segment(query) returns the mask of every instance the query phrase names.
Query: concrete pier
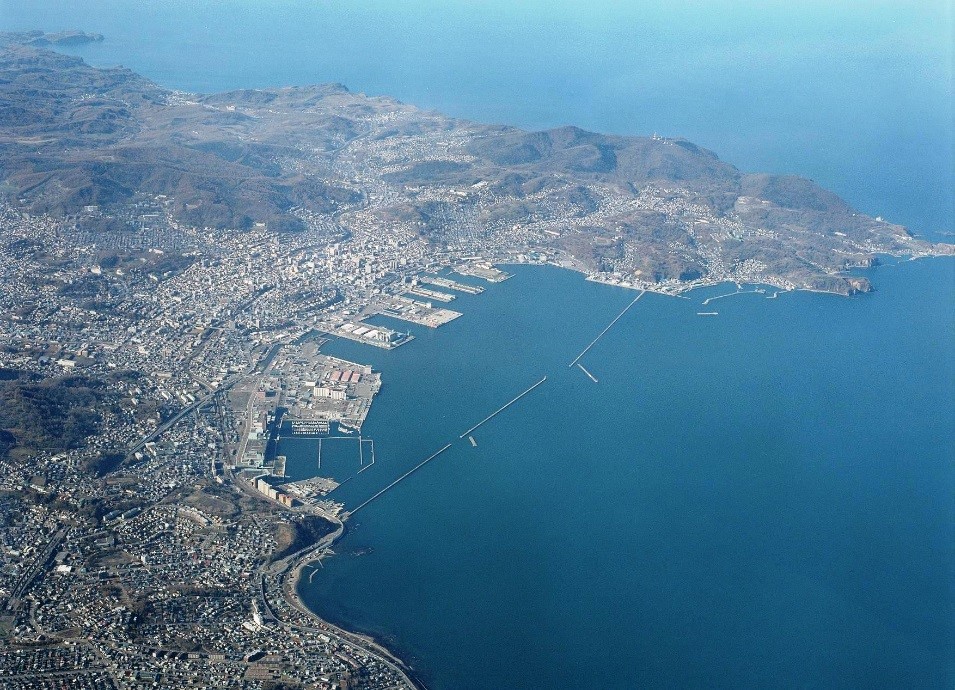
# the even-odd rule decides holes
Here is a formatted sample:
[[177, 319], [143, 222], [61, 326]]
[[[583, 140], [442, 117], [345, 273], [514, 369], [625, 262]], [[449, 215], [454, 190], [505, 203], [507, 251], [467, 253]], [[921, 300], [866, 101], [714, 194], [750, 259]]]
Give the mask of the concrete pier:
[[457, 297], [452, 294], [442, 292], [421, 286], [417, 286], [410, 289], [408, 293], [424, 298], [437, 300], [443, 302], [451, 302]]
[[542, 379], [527, 389], [510, 401], [497, 410], [492, 413], [472, 427], [460, 435], [459, 438], [463, 439], [469, 435], [478, 428], [502, 412], [542, 384], [548, 379], [545, 375]]
[[578, 362], [577, 365], [594, 383], [599, 383], [598, 379], [595, 378], [591, 372], [588, 371], [583, 365]]
[[407, 472], [379, 491], [347, 514], [353, 515], [402, 481], [429, 462], [437, 457], [450, 448], [452, 444], [448, 443], [443, 447]]
[[567, 366], [573, 367], [610, 329], [616, 322], [620, 320], [633, 305], [645, 294], [646, 290], [642, 290], [620, 313], [616, 318], [611, 321], [589, 345]]
[[473, 295], [483, 293], [484, 287], [470, 285], [458, 282], [447, 278], [426, 276], [418, 276], [419, 283], [441, 287], [458, 291]]

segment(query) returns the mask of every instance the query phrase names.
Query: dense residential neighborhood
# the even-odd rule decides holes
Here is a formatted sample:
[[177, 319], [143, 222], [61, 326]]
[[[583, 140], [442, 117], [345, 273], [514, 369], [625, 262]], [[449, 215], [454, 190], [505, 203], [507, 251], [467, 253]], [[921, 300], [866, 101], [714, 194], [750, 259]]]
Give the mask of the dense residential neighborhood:
[[37, 36], [7, 35], [0, 47], [1, 105], [38, 111], [4, 109], [0, 122], [5, 179], [0, 224], [0, 686], [14, 688], [411, 688], [420, 685], [408, 667], [371, 639], [341, 630], [310, 613], [297, 598], [296, 580], [305, 562], [324, 556], [343, 529], [344, 507], [325, 497], [335, 484], [288, 482], [268, 450], [270, 431], [282, 417], [322, 434], [331, 423], [357, 431], [373, 406], [382, 376], [365, 363], [334, 360], [319, 351], [326, 338], [342, 338], [386, 350], [415, 344], [409, 333], [373, 323], [375, 315], [436, 328], [454, 321], [454, 291], [480, 292], [478, 284], [505, 279], [507, 264], [549, 264], [583, 272], [592, 280], [669, 294], [723, 282], [848, 293], [869, 290], [868, 281], [845, 271], [874, 263], [878, 254], [924, 255], [952, 250], [914, 239], [901, 227], [863, 216], [806, 180], [742, 174], [707, 152], [679, 139], [605, 137], [569, 127], [536, 134], [458, 121], [383, 98], [371, 98], [334, 86], [200, 95], [162, 89], [124, 69], [99, 70], [36, 46]]

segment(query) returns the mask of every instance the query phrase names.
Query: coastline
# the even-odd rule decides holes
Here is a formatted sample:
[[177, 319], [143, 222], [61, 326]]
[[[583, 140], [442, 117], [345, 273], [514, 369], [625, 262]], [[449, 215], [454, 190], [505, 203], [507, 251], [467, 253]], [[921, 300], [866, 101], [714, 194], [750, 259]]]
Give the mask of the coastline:
[[[333, 623], [306, 605], [298, 593], [305, 567], [326, 555], [335, 555], [329, 549], [347, 533], [346, 524], [335, 516], [323, 515], [328, 520], [341, 526], [333, 534], [289, 556], [279, 575], [283, 598], [289, 606], [318, 623], [331, 635], [348, 644], [356, 645], [377, 656], [401, 673], [409, 687], [421, 690], [429, 690], [427, 686], [401, 658], [370, 632], [359, 632], [346, 622]], [[836, 292], [807, 288], [783, 288], [767, 283], [746, 283], [736, 284], [731, 281], [714, 281], [686, 286], [678, 291], [661, 290], [611, 282], [596, 279], [586, 272], [572, 266], [547, 264], [583, 275], [585, 280], [638, 291], [642, 290], [666, 296], [692, 299], [688, 294], [694, 290], [734, 284], [738, 287], [749, 285], [769, 287], [778, 290], [777, 294], [785, 292], [804, 292], [826, 294], [841, 297], [851, 297], [860, 295], [846, 295]], [[879, 268], [927, 258], [952, 258], [951, 254], [939, 253], [930, 255], [904, 256], [888, 255], [897, 261], [863, 269], [868, 272]], [[501, 266], [536, 266], [541, 264], [530, 262], [518, 262], [512, 260], [492, 263]]]
[[[277, 589], [271, 590], [265, 600], [267, 605], [270, 600], [275, 602], [273, 610], [282, 611], [282, 615], [272, 627], [278, 635], [294, 635], [293, 628], [302, 629], [303, 618], [313, 622], [330, 636], [341, 640], [344, 645], [354, 645], [381, 659], [385, 663], [393, 661], [397, 670], [409, 687], [426, 688], [425, 684], [418, 679], [400, 657], [379, 640], [392, 638], [393, 650], [401, 650], [400, 642], [384, 633], [379, 633], [377, 639], [374, 633], [359, 632], [370, 628], [349, 625], [345, 616], [340, 617], [330, 614], [328, 619], [318, 613], [319, 607], [332, 611], [333, 607], [318, 605], [336, 602], [334, 598], [316, 597], [314, 610], [304, 603], [303, 595], [309, 595], [308, 585], [302, 580], [307, 564], [316, 569], [324, 558], [336, 555], [333, 549], [349, 533], [348, 519], [341, 520], [322, 514], [323, 518], [337, 524], [338, 529], [311, 542], [273, 563], [266, 562], [257, 569], [263, 578], [263, 591], [265, 574], [273, 568], [278, 568], [274, 574]], [[641, 290], [667, 296], [699, 301], [700, 295], [692, 297], [691, 292], [699, 288], [713, 289], [719, 286], [769, 285], [779, 290], [772, 299], [785, 292], [804, 292], [851, 297], [862, 297], [881, 288], [873, 286], [871, 290], [845, 293], [833, 290], [793, 286], [783, 287], [769, 283], [735, 283], [732, 278], [686, 282], [681, 281], [663, 286], [651, 287], [626, 281], [617, 283], [612, 274], [592, 274], [580, 267], [546, 262], [557, 267], [566, 268], [583, 275], [586, 281], [633, 290]], [[928, 258], [951, 257], [953, 252], [940, 252], [933, 254], [903, 255], [889, 255], [900, 262]], [[541, 266], [535, 262], [521, 262], [505, 261], [501, 264]], [[844, 276], [853, 274], [856, 269], [850, 268], [831, 275]], [[873, 267], [863, 269], [870, 277], [874, 276]], [[302, 615], [287, 615], [290, 608]], [[944, 241], [953, 242], [951, 236]], [[409, 660], [413, 655], [405, 655]]]
[[[511, 257], [498, 261], [490, 261], [494, 266], [552, 266], [565, 269], [583, 275], [586, 281], [631, 290], [644, 291], [668, 297], [678, 297], [689, 300], [686, 294], [698, 289], [726, 285], [768, 287], [781, 292], [810, 292], [841, 297], [854, 297], [861, 294], [866, 294], [876, 289], [870, 284], [869, 290], [851, 290], [844, 292], [789, 284], [784, 281], [774, 281], [774, 276], [769, 276], [761, 282], [735, 281], [729, 277], [720, 279], [712, 278], [701, 278], [691, 281], [677, 281], [665, 285], [649, 282], [643, 283], [613, 278], [604, 278], [600, 274], [590, 271], [574, 260], [537, 262], [531, 261], [516, 261]], [[898, 262], [951, 257], [955, 256], [955, 244], [940, 242], [933, 242], [934, 251], [926, 251], [915, 254], [901, 253], [897, 254], [875, 253], [876, 259], [890, 258]], [[849, 279], [852, 275], [853, 267], [835, 272], [831, 276]], [[870, 271], [885, 266], [896, 265], [878, 260], [874, 265], [858, 267]]]
[[[550, 261], [544, 262], [518, 261], [510, 258], [492, 262], [493, 265], [533, 266], [546, 265], [571, 271], [583, 275], [586, 281], [631, 290], [687, 299], [687, 294], [695, 290], [726, 285], [765, 287], [772, 288], [780, 293], [803, 292], [834, 295], [840, 297], [852, 297], [873, 292], [876, 288], [844, 292], [773, 282], [771, 278], [761, 282], [735, 281], [729, 278], [719, 279], [711, 279], [703, 278], [688, 282], [677, 281], [673, 284], [662, 286], [658, 283], [638, 283], [604, 277], [572, 262], [567, 263]], [[943, 242], [934, 242], [934, 248], [945, 247], [945, 249], [915, 254], [897, 254], [875, 253], [876, 258], [881, 259], [887, 257], [893, 259], [894, 263], [877, 262], [870, 266], [858, 267], [867, 271], [871, 271], [898, 263], [928, 259], [955, 257], [955, 245]], [[851, 271], [858, 269], [849, 268], [832, 274], [834, 277], [847, 278], [851, 276]]]
[[[287, 577], [288, 590], [283, 588], [283, 593], [293, 606], [314, 619], [321, 621], [347, 639], [360, 641], [361, 644], [370, 646], [380, 653], [385, 653], [399, 665], [413, 687], [423, 688], [427, 687], [420, 679], [411, 673], [410, 668], [403, 663], [397, 653], [390, 650], [370, 632], [357, 632], [362, 626], [354, 626], [346, 620], [339, 620], [335, 624], [307, 606], [298, 593], [305, 566], [314, 560], [309, 553], [302, 551], [298, 562], [288, 568], [291, 577]], [[923, 258], [953, 258], [949, 255], [942, 254], [938, 256], [894, 257], [895, 261], [886, 263], [881, 266], [865, 268], [864, 272], [871, 275], [876, 268], [899, 265]], [[732, 286], [732, 281], [723, 281], [705, 285], [697, 285], [687, 288], [687, 293], [697, 288], [712, 288], [724, 284]], [[813, 292], [838, 296], [846, 296], [827, 291], [796, 288], [784, 292]], [[508, 261], [495, 265], [534, 266], [541, 265], [531, 262], [521, 262]], [[657, 292], [672, 297], [680, 297], [684, 299], [694, 299], [693, 295]], [[586, 273], [567, 266], [555, 266], [555, 268], [566, 268], [587, 278]], [[616, 287], [626, 287], [636, 290], [634, 286], [610, 285]], [[343, 534], [335, 538], [336, 544]]]
[[[321, 617], [304, 603], [299, 595], [298, 590], [305, 567], [316, 560], [320, 560], [347, 531], [344, 521], [335, 516], [322, 512], [318, 515], [337, 526], [332, 533], [270, 565], [262, 570], [263, 582], [268, 578], [274, 578], [284, 603], [292, 609], [315, 623], [315, 626], [302, 626], [275, 616], [279, 624], [288, 628], [312, 627], [348, 646], [360, 648], [367, 654], [375, 657], [399, 675], [408, 687], [414, 690], [429, 690], [424, 683], [404, 661], [383, 644], [370, 635], [347, 630]], [[266, 605], [274, 610], [266, 595]]]

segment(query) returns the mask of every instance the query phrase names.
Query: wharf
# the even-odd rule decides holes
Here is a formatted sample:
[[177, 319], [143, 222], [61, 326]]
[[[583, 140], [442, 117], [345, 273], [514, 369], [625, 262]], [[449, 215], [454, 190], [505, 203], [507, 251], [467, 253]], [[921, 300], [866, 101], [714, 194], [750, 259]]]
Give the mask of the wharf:
[[379, 326], [373, 327], [359, 323], [351, 322], [346, 322], [338, 325], [327, 323], [316, 324], [316, 329], [324, 333], [368, 345], [390, 350], [406, 343], [415, 337], [409, 333], [402, 333]]
[[441, 287], [473, 295], [484, 293], [485, 288], [458, 282], [447, 278], [426, 276], [418, 276], [419, 283]]
[[459, 266], [453, 270], [460, 275], [474, 277], [478, 277], [492, 283], [502, 282], [511, 277], [511, 275], [495, 267], [488, 264], [469, 264], [471, 265]]
[[463, 315], [459, 312], [447, 309], [433, 307], [426, 303], [416, 301], [403, 296], [395, 296], [381, 299], [374, 307], [375, 313], [385, 316], [432, 328], [438, 328]]
[[455, 295], [441, 292], [420, 286], [415, 286], [408, 290], [408, 293], [421, 297], [429, 299], [433, 299], [445, 303], [453, 301], [456, 297]]

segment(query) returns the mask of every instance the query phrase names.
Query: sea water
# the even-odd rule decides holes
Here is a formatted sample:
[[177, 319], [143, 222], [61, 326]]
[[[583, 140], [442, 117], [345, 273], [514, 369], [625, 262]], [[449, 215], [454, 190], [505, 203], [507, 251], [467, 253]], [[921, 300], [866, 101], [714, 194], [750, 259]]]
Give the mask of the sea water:
[[[518, 267], [512, 279], [454, 303], [466, 315], [438, 331], [412, 327], [417, 339], [392, 353], [337, 340], [326, 351], [380, 368], [384, 384], [362, 433], [376, 441], [377, 463], [331, 495], [352, 508], [448, 442], [452, 448], [358, 512], [322, 573], [301, 589], [307, 603], [329, 619], [379, 635], [405, 655], [433, 688], [773, 686], [943, 687], [951, 677], [953, 528], [952, 517], [955, 399], [954, 261], [941, 259], [881, 267], [870, 274], [879, 291], [856, 299], [808, 293], [745, 293], [702, 304], [703, 298], [737, 291], [733, 285], [692, 292], [689, 300], [650, 294], [641, 299], [580, 361], [599, 383], [568, 364], [633, 297], [632, 291], [593, 283], [557, 268]], [[476, 448], [459, 435], [546, 374], [546, 382], [474, 432]]]
[[[869, 274], [878, 292], [851, 299], [815, 294], [747, 293], [701, 305], [704, 298], [736, 291], [731, 285], [692, 293], [689, 300], [647, 294], [580, 361], [599, 383], [568, 364], [633, 297], [631, 291], [585, 282], [580, 275], [549, 268], [516, 268], [513, 279], [453, 303], [465, 316], [436, 331], [410, 326], [417, 339], [390, 353], [344, 341], [327, 345], [328, 353], [376, 366], [385, 382], [361, 433], [375, 442], [376, 463], [331, 495], [354, 507], [451, 440], [453, 447], [355, 515], [338, 553], [301, 593], [322, 616], [383, 636], [436, 688], [712, 686], [820, 686], [951, 687], [953, 676], [953, 389], [953, 261], [942, 259], [882, 266]], [[28, 3], [0, 0], [0, 29], [82, 29], [104, 33], [106, 41], [69, 50], [97, 65], [124, 64], [168, 87], [204, 91], [333, 81], [471, 119], [537, 128], [569, 124], [621, 134], [685, 136], [746, 170], [803, 174], [843, 195], [856, 207], [937, 239], [952, 238], [951, 11], [949, 3], [824, 3], [666, 3], [206, 2], [135, 3], [112, 0]], [[547, 382], [473, 433], [477, 447], [457, 436], [545, 375]], [[291, 470], [304, 476], [318, 463], [315, 445], [287, 442]], [[324, 452], [337, 477], [351, 476], [354, 455], [343, 440]]]
[[859, 0], [783, 3], [763, 0], [647, 1], [489, 0], [480, 4], [439, 0], [165, 0], [151, 3], [128, 0], [0, 0], [0, 30], [80, 28], [106, 35], [105, 42], [68, 49], [97, 65], [124, 64], [167, 87], [206, 92], [340, 81], [355, 91], [392, 96], [416, 105], [483, 122], [542, 128], [571, 124], [600, 132], [686, 137], [746, 171], [801, 174], [838, 193], [862, 211], [908, 225], [914, 231], [932, 236], [955, 231], [953, 197], [952, 7], [946, 0], [888, 3]]

